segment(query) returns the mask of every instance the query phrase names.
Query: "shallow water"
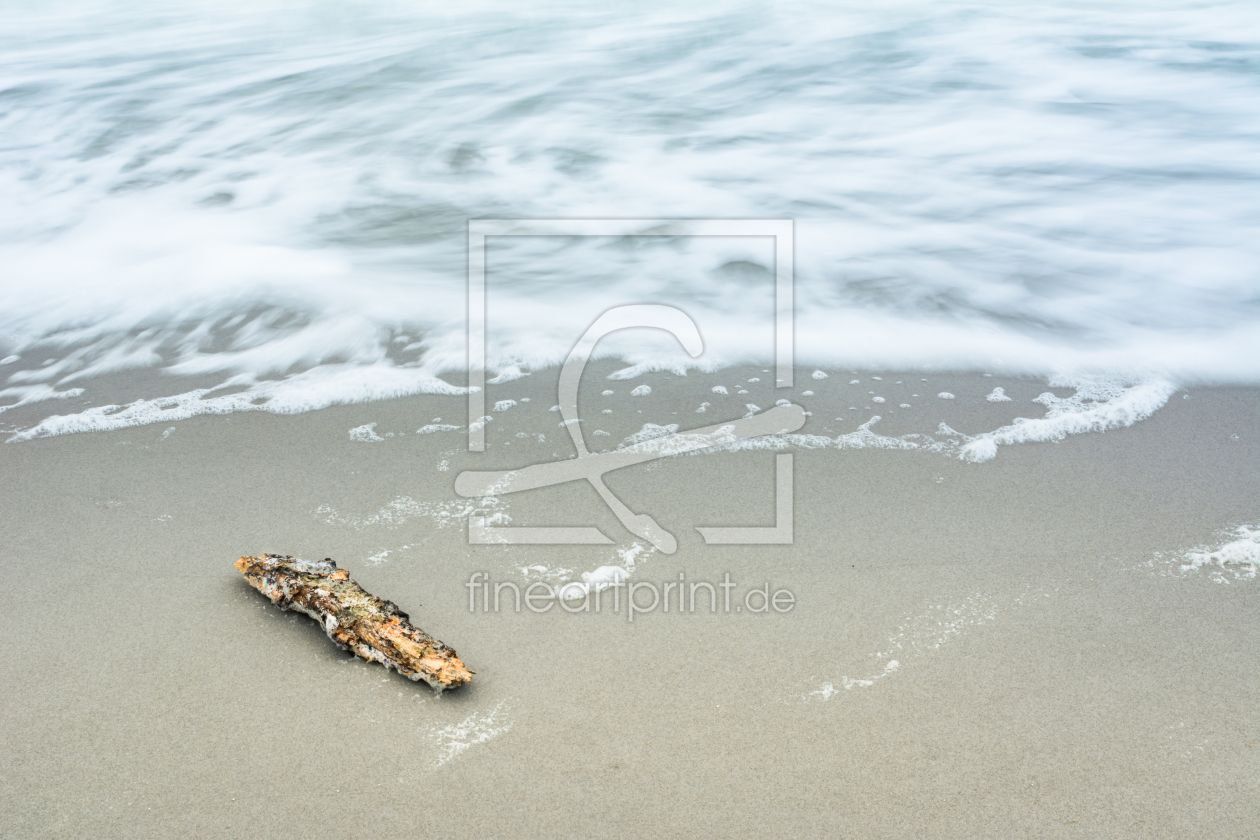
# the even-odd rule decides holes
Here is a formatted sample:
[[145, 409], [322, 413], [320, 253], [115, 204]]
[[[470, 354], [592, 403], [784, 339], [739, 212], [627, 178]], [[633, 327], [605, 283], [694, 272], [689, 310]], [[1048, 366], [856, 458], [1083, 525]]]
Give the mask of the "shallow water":
[[[215, 379], [239, 395], [225, 410], [262, 405], [281, 412], [451, 388], [465, 364], [467, 221], [472, 218], [785, 218], [795, 220], [796, 361], [830, 368], [972, 369], [1036, 376], [1091, 371], [1173, 381], [1260, 382], [1260, 188], [1260, 10], [1246, 3], [1017, 5], [976, 3], [808, 4], [543, 6], [302, 3], [227, 6], [205, 3], [117, 8], [83, 2], [8, 8], [0, 46], [0, 359], [0, 404], [49, 400], [118, 370], [148, 368]], [[599, 312], [622, 303], [669, 303], [691, 314], [705, 338], [705, 354], [693, 361], [663, 336], [636, 330], [605, 340], [600, 352], [650, 367], [771, 361], [774, 252], [765, 238], [645, 236], [493, 239], [487, 252], [489, 366], [493, 374], [557, 364]]]

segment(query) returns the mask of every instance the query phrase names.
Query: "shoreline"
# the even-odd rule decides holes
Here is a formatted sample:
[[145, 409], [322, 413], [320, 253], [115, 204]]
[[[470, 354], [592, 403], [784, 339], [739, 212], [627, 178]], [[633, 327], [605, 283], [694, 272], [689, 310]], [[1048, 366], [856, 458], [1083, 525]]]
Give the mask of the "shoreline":
[[[921, 420], [927, 407], [944, 408], [936, 399], [955, 399], [951, 387], [963, 397], [986, 397], [994, 409], [999, 402], [1039, 417], [1047, 409], [1022, 404], [1047, 392], [1060, 399], [1084, 390], [1087, 401], [1107, 401], [1116, 392], [1138, 388], [1155, 389], [1137, 408], [1138, 419], [1119, 414], [1125, 426], [1155, 413], [1172, 394], [1198, 388], [1254, 388], [1254, 384], [1178, 384], [1161, 376], [1102, 373], [1071, 375], [1008, 375], [971, 371], [866, 370], [795, 368], [793, 387], [774, 388], [772, 369], [746, 363], [684, 373], [667, 370], [647, 371], [622, 380], [613, 376], [627, 369], [625, 362], [606, 358], [590, 361], [580, 389], [584, 407], [598, 402], [601, 395], [626, 394], [640, 384], [654, 383], [659, 397], [641, 404], [658, 403], [662, 385], [672, 397], [689, 394], [697, 399], [696, 411], [705, 412], [710, 405], [744, 413], [745, 400], [733, 399], [742, 393], [762, 410], [785, 397], [811, 396], [824, 412], [838, 414], [835, 421], [868, 420], [877, 414], [881, 423], [896, 418], [928, 423], [920, 428], [894, 422], [900, 436], [902, 427], [924, 432], [937, 424]], [[458, 374], [441, 374], [427, 389], [321, 402], [286, 395], [276, 401], [252, 394], [249, 384], [226, 385], [222, 376], [172, 376], [161, 369], [145, 369], [101, 375], [79, 382], [62, 397], [7, 403], [0, 412], [0, 432], [11, 443], [70, 434], [109, 432], [200, 417], [252, 413], [291, 416], [341, 407], [365, 406], [440, 396], [455, 396], [446, 423], [467, 426], [466, 388]], [[544, 368], [487, 385], [486, 412], [493, 418], [495, 404], [531, 393], [555, 405], [554, 385], [539, 389], [534, 383], [556, 381], [559, 366]], [[988, 412], [1002, 423], [1010, 423], [1018, 413]], [[712, 384], [734, 383], [719, 395], [711, 392]], [[265, 384], [288, 388], [299, 383], [287, 379]], [[809, 431], [832, 432], [825, 424], [813, 423]], [[919, 408], [903, 418], [903, 409]], [[400, 376], [417, 372], [399, 368]]]

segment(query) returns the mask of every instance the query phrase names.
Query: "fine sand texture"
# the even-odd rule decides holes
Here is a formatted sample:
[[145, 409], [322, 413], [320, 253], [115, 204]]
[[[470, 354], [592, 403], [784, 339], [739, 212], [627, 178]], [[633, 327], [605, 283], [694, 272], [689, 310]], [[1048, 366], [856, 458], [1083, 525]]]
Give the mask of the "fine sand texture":
[[[0, 541], [4, 709], [0, 724], [0, 836], [17, 838], [470, 837], [1253, 838], [1260, 832], [1260, 582], [1237, 568], [1182, 569], [1186, 550], [1228, 542], [1230, 529], [1260, 523], [1260, 390], [1217, 387], [1178, 390], [1155, 415], [1128, 428], [1000, 448], [994, 460], [972, 464], [939, 452], [825, 447], [687, 454], [609, 472], [606, 485], [635, 513], [648, 513], [679, 540], [676, 554], [657, 552], [627, 532], [588, 484], [574, 483], [481, 500], [456, 496], [458, 473], [573, 458], [573, 446], [555, 411], [555, 371], [489, 387], [489, 421], [486, 453], [468, 453], [465, 397], [421, 396], [295, 415], [237, 414], [0, 445]], [[791, 398], [811, 412], [804, 434], [853, 434], [876, 413], [880, 435], [935, 434], [941, 421], [967, 435], [1044, 413], [1031, 399], [1051, 388], [1036, 380], [957, 375], [797, 371], [796, 387], [777, 390], [759, 368], [607, 380], [611, 366], [593, 363], [582, 388], [582, 427], [592, 451], [613, 448], [649, 423], [695, 429]], [[334, 560], [370, 592], [393, 601], [478, 673], [470, 686], [441, 695], [337, 649], [309, 617], [277, 610], [232, 569], [238, 556], [266, 552]], [[700, 602], [635, 614], [587, 599], [516, 612], [507, 598], [489, 612], [467, 585], [475, 572], [493, 584], [565, 583], [611, 565], [630, 571], [630, 583], [732, 583], [730, 611]], [[794, 541], [787, 545], [705, 545], [695, 527], [775, 524], [775, 452], [793, 452]], [[497, 526], [595, 526], [611, 545], [469, 545], [469, 513]], [[758, 612], [760, 587], [792, 593], [791, 610]], [[984, 399], [997, 386], [1011, 401]]]

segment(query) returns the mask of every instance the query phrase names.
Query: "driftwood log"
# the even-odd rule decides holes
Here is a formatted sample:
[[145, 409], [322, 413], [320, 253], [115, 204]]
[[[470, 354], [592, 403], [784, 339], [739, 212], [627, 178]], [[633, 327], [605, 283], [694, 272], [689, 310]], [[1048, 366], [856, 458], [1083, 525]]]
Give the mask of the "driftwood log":
[[329, 558], [321, 562], [299, 560], [292, 557], [270, 554], [241, 557], [234, 565], [247, 581], [283, 610], [297, 610], [318, 621], [338, 646], [370, 661], [379, 662], [414, 681], [423, 680], [438, 691], [461, 686], [470, 681], [473, 674], [450, 647], [410, 624], [409, 616], [392, 603], [367, 593]]

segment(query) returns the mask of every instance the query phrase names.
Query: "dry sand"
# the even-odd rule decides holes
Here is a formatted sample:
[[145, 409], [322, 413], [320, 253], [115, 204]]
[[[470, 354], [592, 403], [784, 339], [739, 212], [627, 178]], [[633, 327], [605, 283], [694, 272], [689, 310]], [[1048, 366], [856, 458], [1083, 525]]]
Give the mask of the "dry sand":
[[[632, 581], [703, 580], [790, 589], [797, 603], [789, 614], [621, 613], [469, 613], [467, 582], [475, 570], [522, 586], [552, 570], [558, 580], [611, 563], [634, 542], [586, 485], [541, 489], [502, 500], [513, 524], [598, 525], [616, 546], [469, 546], [452, 482], [461, 469], [520, 465], [572, 455], [545, 374], [492, 387], [489, 400], [531, 398], [495, 416], [487, 454], [469, 455], [462, 432], [414, 433], [435, 418], [464, 425], [464, 399], [428, 396], [286, 416], [244, 414], [49, 439], [0, 446], [4, 716], [0, 729], [0, 837], [27, 837], [573, 836], [880, 837], [1255, 837], [1260, 830], [1260, 630], [1256, 579], [1216, 583], [1212, 572], [1180, 573], [1177, 551], [1221, 540], [1223, 530], [1260, 519], [1260, 390], [1195, 387], [1134, 428], [1001, 449], [995, 461], [977, 465], [922, 452], [807, 450], [795, 452], [795, 544], [706, 547], [692, 526], [772, 523], [774, 456], [762, 451], [679, 457], [610, 474], [608, 484], [634, 511], [651, 513], [680, 539], [677, 554], [639, 553]], [[888, 403], [874, 411], [842, 389], [847, 373], [775, 393], [755, 370], [606, 382], [593, 364], [583, 396], [588, 441], [611, 447], [648, 422], [702, 426], [813, 388], [809, 431], [849, 432], [878, 412], [883, 433], [932, 432], [942, 420], [965, 433], [1042, 411], [1027, 402], [1045, 383], [965, 375], [879, 374]], [[276, 610], [231, 568], [238, 555], [265, 551], [334, 558], [370, 591], [395, 601], [479, 672], [473, 686], [443, 696], [339, 652], [310, 619]], [[380, 442], [352, 441], [348, 430], [374, 421]], [[712, 395], [757, 375], [748, 395]], [[988, 404], [982, 396], [1000, 384], [1015, 400]], [[654, 387], [650, 397], [627, 396], [642, 381]]]

